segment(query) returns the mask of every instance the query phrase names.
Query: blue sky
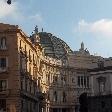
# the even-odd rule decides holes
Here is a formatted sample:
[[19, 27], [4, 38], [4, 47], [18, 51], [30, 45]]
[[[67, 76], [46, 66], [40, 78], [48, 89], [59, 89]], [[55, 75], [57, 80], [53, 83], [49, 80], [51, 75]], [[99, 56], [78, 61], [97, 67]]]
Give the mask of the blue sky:
[[94, 54], [100, 55], [106, 57], [112, 57], [112, 11], [112, 0], [12, 0], [13, 3], [10, 6], [6, 4], [6, 0], [0, 0], [0, 22], [12, 24], [18, 24], [26, 34], [30, 35], [31, 33], [34, 29], [35, 25], [38, 25], [40, 32], [43, 26], [44, 31], [52, 33], [56, 36], [64, 40], [70, 46], [72, 50], [78, 50], [80, 47], [80, 43], [83, 41], [88, 49], [92, 54], [96, 53]]

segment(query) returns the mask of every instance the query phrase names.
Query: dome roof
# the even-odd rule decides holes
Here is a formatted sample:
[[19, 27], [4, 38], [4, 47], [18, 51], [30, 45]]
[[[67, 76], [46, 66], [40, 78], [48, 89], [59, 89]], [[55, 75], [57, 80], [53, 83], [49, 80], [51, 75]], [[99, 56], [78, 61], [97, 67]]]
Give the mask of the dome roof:
[[59, 38], [57, 38], [57, 37], [52, 35], [51, 33], [43, 32], [39, 32], [40, 42], [39, 42], [42, 46], [44, 48], [44, 52], [46, 56], [48, 56], [59, 59], [67, 59], [67, 55], [68, 53], [72, 53], [73, 52], [70, 48], [64, 41]]

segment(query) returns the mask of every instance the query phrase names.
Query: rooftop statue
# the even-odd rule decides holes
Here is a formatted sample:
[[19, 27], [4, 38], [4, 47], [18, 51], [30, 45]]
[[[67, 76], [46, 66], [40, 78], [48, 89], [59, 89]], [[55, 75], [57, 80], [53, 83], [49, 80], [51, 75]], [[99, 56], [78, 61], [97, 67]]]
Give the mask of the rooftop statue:
[[81, 46], [81, 50], [84, 50], [84, 43], [82, 41]]
[[34, 32], [35, 30], [35, 34], [38, 34], [38, 26], [36, 24], [35, 28]]

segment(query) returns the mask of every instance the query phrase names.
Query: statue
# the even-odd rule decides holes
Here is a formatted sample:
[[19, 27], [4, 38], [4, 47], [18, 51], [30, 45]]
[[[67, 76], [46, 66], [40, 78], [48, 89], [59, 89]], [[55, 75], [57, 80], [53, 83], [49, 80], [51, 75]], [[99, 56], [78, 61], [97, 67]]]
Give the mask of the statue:
[[81, 50], [84, 50], [84, 43], [82, 41], [81, 46]]
[[38, 34], [38, 26], [36, 24], [35, 28], [34, 32], [35, 30], [35, 34]]

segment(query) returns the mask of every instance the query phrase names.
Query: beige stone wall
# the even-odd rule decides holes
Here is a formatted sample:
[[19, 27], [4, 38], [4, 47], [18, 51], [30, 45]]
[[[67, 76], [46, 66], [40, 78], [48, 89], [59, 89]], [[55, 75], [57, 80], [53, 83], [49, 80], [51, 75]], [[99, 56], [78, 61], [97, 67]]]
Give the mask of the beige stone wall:
[[[20, 82], [19, 74], [18, 69], [18, 50], [17, 46], [16, 42], [17, 44], [17, 40], [16, 36], [17, 38], [16, 31], [17, 27], [16, 26], [12, 26], [0, 24], [0, 58], [6, 58], [6, 67], [2, 68], [0, 64], [0, 82], [1, 80], [5, 80], [7, 81], [6, 90], [4, 92], [0, 92], [0, 94], [2, 94], [0, 98], [0, 99], [3, 98], [1, 99], [5, 98], [2, 96], [6, 96], [7, 102], [6, 101], [7, 108], [6, 108], [8, 112], [8, 109], [10, 109], [11, 101], [12, 103], [13, 105], [14, 103], [15, 108], [18, 104], [15, 103], [16, 96], [15, 98], [14, 96], [18, 95], [18, 92], [15, 90], [18, 90], [20, 86], [19, 82]], [[5, 41], [6, 47], [2, 47], [2, 38], [5, 38], [6, 42]]]

